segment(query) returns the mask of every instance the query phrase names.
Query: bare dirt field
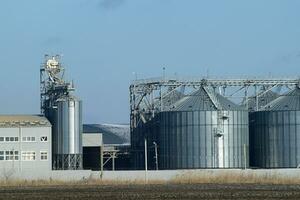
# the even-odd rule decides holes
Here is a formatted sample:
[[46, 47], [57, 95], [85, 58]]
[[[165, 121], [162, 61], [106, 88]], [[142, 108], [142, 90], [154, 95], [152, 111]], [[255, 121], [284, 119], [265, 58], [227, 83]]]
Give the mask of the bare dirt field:
[[108, 199], [112, 200], [129, 199], [179, 199], [183, 200], [188, 199], [287, 199], [300, 199], [300, 185], [270, 185], [242, 184], [163, 184], [161, 185], [72, 185], [68, 186], [64, 185], [60, 186], [2, 186], [0, 189], [0, 199], [29, 199], [27, 200], [41, 199]]

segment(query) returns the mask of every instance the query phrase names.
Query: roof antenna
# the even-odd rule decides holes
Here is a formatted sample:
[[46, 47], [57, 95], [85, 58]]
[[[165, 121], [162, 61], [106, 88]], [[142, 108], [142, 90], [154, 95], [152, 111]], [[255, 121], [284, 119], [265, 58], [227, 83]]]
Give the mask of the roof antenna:
[[163, 68], [163, 80], [165, 83], [165, 72], [166, 68], [164, 66]]
[[206, 73], [206, 78], [209, 79], [209, 68], [207, 68]]

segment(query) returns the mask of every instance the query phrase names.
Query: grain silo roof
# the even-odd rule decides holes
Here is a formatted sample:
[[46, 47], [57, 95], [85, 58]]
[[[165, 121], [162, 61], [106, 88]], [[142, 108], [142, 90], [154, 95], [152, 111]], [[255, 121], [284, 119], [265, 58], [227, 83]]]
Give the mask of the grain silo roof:
[[265, 106], [261, 109], [259, 110], [281, 111], [296, 110], [300, 110], [300, 88], [297, 87], [297, 88], [287, 93], [282, 95]]
[[170, 107], [170, 111], [194, 111], [199, 110], [204, 111], [225, 110], [244, 110], [246, 109], [241, 106], [237, 105], [221, 95], [214, 92], [210, 92], [209, 91], [210, 95], [208, 93], [202, 86], [200, 89], [184, 97]]
[[256, 103], [259, 103], [258, 104], [258, 108], [260, 108], [266, 105], [274, 100], [279, 97], [279, 94], [276, 93], [270, 90], [270, 91], [265, 92], [264, 94], [258, 97], [258, 101], [259, 102], [256, 102], [256, 97], [254, 96], [249, 97], [248, 101], [248, 105], [249, 111], [255, 111], [256, 105]]

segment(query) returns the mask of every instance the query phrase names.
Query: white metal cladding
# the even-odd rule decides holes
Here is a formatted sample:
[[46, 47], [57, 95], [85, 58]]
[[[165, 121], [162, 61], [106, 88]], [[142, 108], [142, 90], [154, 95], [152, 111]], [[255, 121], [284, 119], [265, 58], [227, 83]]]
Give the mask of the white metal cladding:
[[266, 168], [291, 168], [298, 167], [300, 163], [300, 111], [264, 111], [260, 112], [250, 113], [250, 146], [251, 166], [255, 167]]
[[[8, 127], [0, 127], [0, 137], [6, 137], [8, 136], [13, 137], [17, 137], [19, 141], [10, 142], [4, 141], [0, 142], [0, 151], [5, 152], [9, 151], [18, 152], [17, 157], [12, 160], [0, 160], [0, 178], [6, 176], [12, 176], [17, 173], [22, 172], [29, 171], [33, 171], [39, 173], [48, 173], [51, 169], [51, 157], [49, 156], [48, 160], [41, 160], [41, 151], [46, 152], [50, 155], [51, 153], [51, 125], [47, 125], [43, 126], [21, 127], [23, 126], [15, 127], [16, 126]], [[22, 154], [28, 152], [34, 152], [35, 155], [35, 159], [30, 161], [22, 159]], [[23, 141], [22, 138], [25, 137], [35, 138], [34, 142]], [[41, 138], [43, 137], [47, 137], [47, 141], [42, 141]]]
[[216, 137], [216, 129], [218, 126], [217, 119], [218, 111], [189, 111], [187, 112], [164, 112], [160, 113], [160, 122], [161, 120], [160, 133], [158, 138], [159, 152], [159, 165], [161, 169], [177, 169], [200, 168], [242, 168], [248, 165], [248, 152], [246, 152], [246, 159], [244, 156], [244, 143], [247, 150], [249, 141], [248, 136], [248, 111], [227, 111], [229, 116], [227, 120], [224, 120], [223, 125], [224, 129], [222, 137]]

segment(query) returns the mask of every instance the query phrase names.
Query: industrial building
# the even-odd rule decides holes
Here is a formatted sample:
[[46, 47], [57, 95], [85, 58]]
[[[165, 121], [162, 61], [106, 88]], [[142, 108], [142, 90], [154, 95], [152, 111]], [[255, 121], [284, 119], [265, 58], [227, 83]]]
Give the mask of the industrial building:
[[102, 159], [103, 151], [103, 137], [102, 133], [83, 133], [82, 137], [83, 157], [83, 169], [90, 170], [102, 170], [101, 165], [103, 166], [103, 157]]
[[[104, 170], [130, 170], [130, 144], [129, 125], [117, 124], [83, 124], [83, 169], [101, 170], [101, 162]], [[98, 138], [101, 137], [101, 142]]]
[[42, 64], [40, 70], [41, 111], [41, 115], [15, 115], [11, 116], [7, 115], [0, 116], [0, 169], [5, 174], [16, 174], [16, 172], [33, 171], [37, 172], [44, 171], [45, 178], [54, 170], [99, 170], [104, 169], [109, 170], [130, 169], [130, 142], [129, 125], [103, 124], [88, 124], [83, 127], [82, 120], [82, 102], [74, 94], [75, 89], [73, 82], [67, 82], [64, 78], [64, 69], [60, 60], [60, 56], [50, 56], [46, 55], [45, 60]]
[[233, 168], [241, 169], [250, 168], [293, 168], [300, 167], [300, 82], [298, 78], [292, 79], [192, 79], [166, 78], [135, 80], [130, 86], [130, 125], [118, 124], [82, 124], [82, 102], [75, 94], [74, 84], [65, 80], [64, 75], [65, 71], [59, 56], [45, 56], [45, 60], [42, 64], [40, 69], [41, 115], [0, 115], [0, 171], [3, 175], [8, 177], [16, 172], [21, 173], [28, 171], [49, 174], [60, 171], [66, 170], [78, 173], [82, 170], [100, 171], [105, 170], [138, 170], [199, 169], [220, 168], [224, 169]]
[[[269, 168], [280, 168], [284, 167], [293, 168], [300, 166], [297, 138], [297, 123], [300, 100], [298, 79], [205, 79], [168, 79], [164, 77], [156, 79], [146, 79], [133, 81], [130, 87], [130, 121], [132, 156], [132, 168], [137, 169], [174, 169], [209, 168], [246, 168], [250, 167]], [[171, 93], [182, 94], [170, 100], [171, 104], [167, 104], [165, 100]], [[289, 91], [286, 95], [283, 91]]]
[[59, 56], [51, 56], [45, 55], [45, 62], [41, 64], [40, 73], [41, 115], [4, 115], [0, 116], [0, 165], [1, 175], [7, 179], [11, 176], [16, 174], [20, 175], [25, 174], [29, 175], [34, 173], [41, 177], [49, 177], [52, 170], [77, 170], [82, 169], [82, 119], [81, 115], [82, 111], [82, 103], [73, 93], [75, 89], [73, 84], [64, 80], [64, 69], [61, 64]]
[[1, 115], [0, 118], [0, 171], [4, 176], [8, 176], [16, 172], [35, 171], [49, 172], [52, 168], [52, 152], [51, 143], [52, 139], [51, 128], [51, 124], [45, 117], [36, 115]]

